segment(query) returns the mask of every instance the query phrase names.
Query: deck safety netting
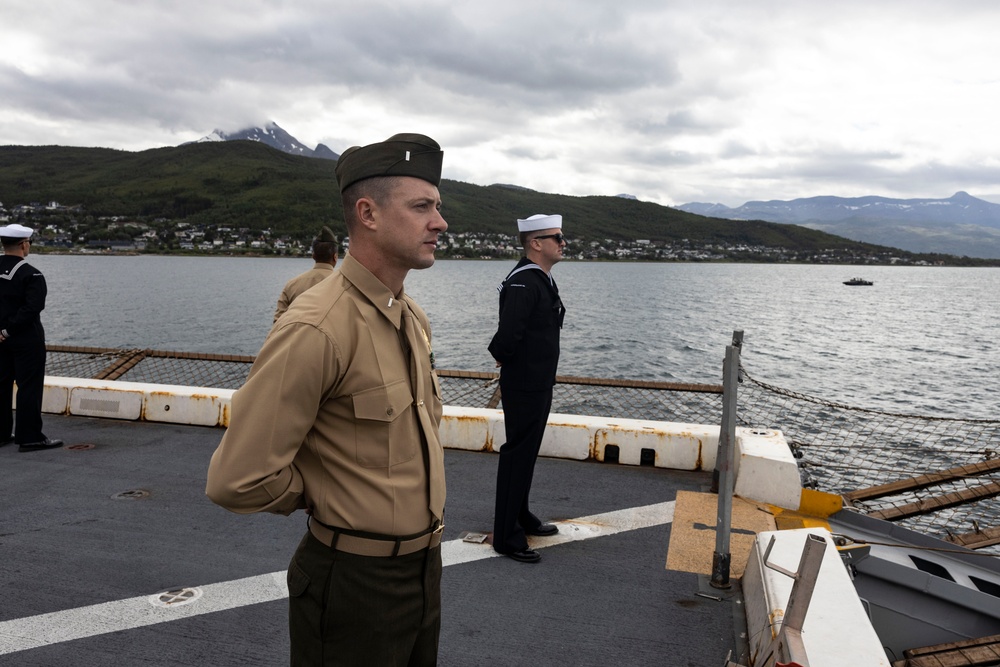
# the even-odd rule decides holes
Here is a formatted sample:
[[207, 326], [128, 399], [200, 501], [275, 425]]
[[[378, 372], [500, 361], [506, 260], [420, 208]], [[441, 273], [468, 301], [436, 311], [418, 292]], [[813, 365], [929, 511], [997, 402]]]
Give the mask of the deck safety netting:
[[245, 381], [253, 362], [252, 356], [173, 352], [136, 349], [116, 349], [61, 346], [49, 346], [46, 365], [46, 374], [53, 376], [76, 377], [159, 384], [230, 389], [238, 389]]
[[63, 347], [50, 347], [47, 352], [46, 367], [46, 374], [50, 376], [77, 378], [98, 378], [105, 369], [122, 355], [124, 351], [116, 350], [104, 350], [96, 348], [76, 348], [68, 351]]
[[[780, 429], [798, 459], [805, 486], [841, 494], [964, 465], [991, 461], [1000, 454], [1000, 420], [969, 420], [898, 414], [853, 407], [782, 389], [757, 380], [741, 368], [737, 415], [739, 426]], [[703, 424], [720, 424], [722, 408], [722, 385], [699, 385], [570, 377], [560, 377], [554, 392], [552, 412], [556, 413]], [[49, 346], [47, 375], [175, 385], [238, 389], [244, 382], [254, 359], [247, 356]], [[1000, 525], [1000, 470], [988, 474], [962, 476], [952, 481], [885, 497], [859, 501], [854, 504], [865, 513], [921, 503], [936, 507], [935, 512], [902, 518], [900, 524], [938, 537]], [[445, 404], [478, 408], [501, 407], [495, 373], [440, 370], [439, 375]], [[961, 496], [966, 502], [952, 506], [941, 500]]]
[[[798, 460], [804, 486], [842, 494], [960, 467], [993, 461], [1000, 453], [1000, 420], [941, 418], [879, 411], [849, 406], [782, 389], [757, 380], [742, 369], [738, 398], [738, 418], [740, 425], [781, 429]], [[942, 538], [1000, 525], [1000, 470], [984, 474], [957, 474], [953, 480], [875, 498], [852, 501], [864, 514], [905, 508], [914, 514], [897, 521], [900, 525]]]

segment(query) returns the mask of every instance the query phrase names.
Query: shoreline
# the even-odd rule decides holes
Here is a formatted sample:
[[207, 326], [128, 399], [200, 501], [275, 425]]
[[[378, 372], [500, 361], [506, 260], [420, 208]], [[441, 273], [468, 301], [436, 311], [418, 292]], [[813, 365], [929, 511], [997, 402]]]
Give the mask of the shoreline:
[[[736, 259], [669, 259], [595, 258], [581, 259], [566, 257], [560, 263], [652, 264], [722, 264], [822, 266], [870, 267], [937, 268], [1000, 268], [1000, 260], [969, 258], [971, 263], [957, 262], [942, 262], [934, 264], [891, 262], [825, 262], [744, 260]], [[31, 253], [40, 256], [45, 255], [99, 257], [135, 257], [144, 256], [167, 257], [246, 258], [293, 259], [312, 260], [310, 255], [285, 255], [270, 253], [232, 253], [176, 252], [106, 251], [75, 251], [52, 250], [40, 246]], [[447, 256], [437, 257], [435, 261], [465, 261], [516, 262], [517, 257], [480, 257]]]

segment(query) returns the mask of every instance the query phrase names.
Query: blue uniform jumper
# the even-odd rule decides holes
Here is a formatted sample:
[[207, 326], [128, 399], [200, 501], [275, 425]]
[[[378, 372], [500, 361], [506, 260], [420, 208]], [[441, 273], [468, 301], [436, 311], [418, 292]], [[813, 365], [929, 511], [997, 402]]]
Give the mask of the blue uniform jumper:
[[[17, 255], [2, 255], [0, 259], [0, 330], [6, 331], [7, 338], [0, 345], [0, 439], [7, 440], [13, 430], [14, 442], [18, 444], [37, 443], [46, 439], [42, 431], [42, 419], [41, 415], [46, 357], [45, 337], [39, 314], [44, 309], [47, 290], [44, 275]], [[16, 410], [17, 418], [15, 427], [11, 408], [15, 381], [17, 385]]]
[[543, 523], [529, 510], [529, 497], [534, 469], [551, 406], [559, 355], [559, 338], [565, 312], [555, 281], [540, 267], [524, 257], [499, 286], [499, 329], [489, 344], [489, 352], [501, 363], [500, 378], [501, 398], [504, 415], [506, 441], [499, 451], [493, 544], [498, 553], [513, 553], [528, 548], [525, 530], [532, 531]]

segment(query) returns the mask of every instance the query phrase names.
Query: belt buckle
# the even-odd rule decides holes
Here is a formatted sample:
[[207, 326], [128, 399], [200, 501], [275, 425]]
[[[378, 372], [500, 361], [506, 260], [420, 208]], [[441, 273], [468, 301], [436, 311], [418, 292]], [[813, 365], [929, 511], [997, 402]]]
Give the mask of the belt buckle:
[[432, 548], [437, 546], [441, 543], [443, 536], [444, 524], [438, 524], [432, 532], [428, 535], [427, 548]]

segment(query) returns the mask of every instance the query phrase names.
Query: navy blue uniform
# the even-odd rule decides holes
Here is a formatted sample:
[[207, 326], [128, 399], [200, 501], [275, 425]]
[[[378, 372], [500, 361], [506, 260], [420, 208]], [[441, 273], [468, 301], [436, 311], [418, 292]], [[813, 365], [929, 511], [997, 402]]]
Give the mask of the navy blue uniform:
[[15, 442], [20, 444], [44, 441], [41, 413], [46, 357], [44, 330], [39, 315], [44, 308], [47, 291], [45, 279], [41, 272], [16, 255], [2, 255], [0, 259], [0, 330], [5, 332], [6, 339], [0, 342], [0, 439], [6, 440], [11, 433], [14, 420], [12, 412], [13, 384], [17, 382], [17, 421], [13, 433]]
[[537, 529], [542, 523], [529, 509], [528, 501], [535, 463], [551, 406], [559, 355], [559, 338], [565, 312], [555, 281], [539, 267], [523, 257], [500, 287], [500, 315], [498, 329], [488, 348], [493, 357], [502, 364], [500, 374], [501, 397], [505, 423], [506, 443], [501, 447], [498, 468], [493, 545], [499, 553], [513, 553], [527, 548], [526, 531]]

